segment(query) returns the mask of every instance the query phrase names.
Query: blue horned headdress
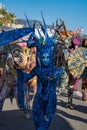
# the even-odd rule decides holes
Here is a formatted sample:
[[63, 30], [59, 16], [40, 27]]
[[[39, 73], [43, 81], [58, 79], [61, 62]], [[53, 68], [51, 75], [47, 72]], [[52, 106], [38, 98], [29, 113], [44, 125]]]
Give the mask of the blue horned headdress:
[[[28, 81], [29, 80], [35, 76], [37, 76], [37, 89], [36, 93], [34, 97], [33, 108], [32, 107], [33, 113], [33, 118], [35, 123], [36, 129], [41, 130], [48, 130], [48, 128], [50, 125], [51, 121], [54, 116], [54, 115], [56, 108], [56, 88], [58, 85], [59, 78], [61, 73], [61, 69], [56, 66], [55, 67], [54, 61], [55, 63], [55, 52], [54, 54], [55, 46], [54, 37], [50, 37], [47, 32], [47, 28], [42, 12], [41, 14], [43, 22], [43, 26], [42, 24], [40, 24], [42, 32], [43, 32], [44, 36], [45, 37], [43, 37], [41, 32], [38, 29], [39, 39], [35, 33], [35, 28], [33, 28], [34, 30], [29, 39], [28, 42], [27, 41], [29, 47], [35, 47], [35, 45], [37, 49], [36, 56], [36, 65], [28, 75], [25, 75], [25, 77], [24, 81]], [[35, 23], [34, 26], [32, 27], [35, 27]], [[32, 41], [34, 40], [35, 42]], [[30, 24], [29, 25], [30, 27]]]
[[[47, 31], [47, 26], [45, 22], [45, 20], [43, 16], [43, 14], [41, 11], [42, 21], [43, 19], [43, 24], [40, 24], [41, 30], [43, 32], [44, 36], [42, 35], [39, 29], [38, 30], [39, 37], [37, 37], [37, 35], [35, 33], [35, 22], [33, 26], [33, 31], [27, 42], [29, 47], [35, 47], [36, 45], [37, 49], [37, 56], [35, 56], [41, 58], [41, 55], [44, 53], [49, 53], [51, 57], [50, 61], [51, 59], [52, 62], [51, 63], [55, 62], [54, 61], [54, 48], [56, 44], [55, 43], [55, 35], [51, 37], [49, 35]], [[27, 22], [29, 27], [31, 27], [31, 25], [26, 16]], [[34, 39], [34, 43], [32, 42]]]

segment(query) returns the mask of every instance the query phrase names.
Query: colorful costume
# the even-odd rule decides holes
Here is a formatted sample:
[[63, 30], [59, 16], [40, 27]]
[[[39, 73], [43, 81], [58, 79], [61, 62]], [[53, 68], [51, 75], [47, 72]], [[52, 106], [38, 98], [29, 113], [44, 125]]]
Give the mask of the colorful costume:
[[[53, 56], [47, 51], [49, 50], [44, 50], [44, 52], [42, 53], [40, 53], [40, 61], [41, 65], [40, 67], [38, 66], [33, 69], [30, 73], [30, 74], [24, 76], [24, 81], [26, 81], [32, 78], [36, 75], [37, 75], [37, 91], [34, 98], [33, 107], [33, 116], [36, 127], [37, 130], [47, 130], [49, 126], [51, 121], [53, 118], [56, 108], [56, 88], [58, 84], [58, 80], [60, 71], [61, 70], [54, 66], [53, 67], [53, 63], [49, 60], [51, 60], [51, 56]], [[42, 63], [43, 62], [45, 63]]]
[[[58, 39], [57, 37], [58, 41], [58, 42], [62, 43], [61, 46], [63, 46], [63, 52], [65, 57], [65, 61], [63, 57], [62, 60], [63, 58], [62, 63], [64, 66], [69, 78], [68, 89], [68, 102], [67, 107], [72, 108], [73, 108], [72, 106], [72, 102], [73, 92], [73, 90], [75, 94], [79, 96], [81, 96], [81, 92], [78, 91], [77, 87], [80, 80], [80, 79], [76, 77], [74, 79], [74, 75], [72, 75], [70, 74], [70, 70], [68, 68], [68, 58], [70, 54], [71, 53], [77, 48], [79, 47], [81, 43], [80, 35], [79, 33], [81, 32], [81, 28], [80, 30], [76, 30], [75, 32], [71, 32], [69, 36], [69, 34], [66, 29], [66, 27], [63, 21], [61, 19], [61, 24], [59, 25], [57, 24], [55, 28], [56, 33], [57, 31]], [[61, 26], [62, 26], [64, 30], [61, 31]], [[59, 41], [60, 39], [61, 41], [61, 42]]]
[[[16, 40], [30, 33], [34, 30], [31, 28], [28, 27], [29, 28], [13, 29], [13, 30], [4, 31], [0, 33], [0, 48], [1, 48], [1, 45], [5, 45], [15, 41]], [[10, 93], [11, 95], [9, 95], [13, 97], [12, 95], [14, 95], [15, 94], [15, 96], [17, 96], [16, 94], [18, 94], [18, 97], [21, 97], [19, 96], [20, 94], [19, 93], [21, 93], [21, 92], [19, 92], [17, 93], [17, 90], [15, 86], [16, 86], [16, 81], [14, 82], [15, 78], [13, 78], [14, 77], [14, 74], [13, 73], [14, 73], [13, 70], [10, 69], [7, 70], [7, 74], [9, 76], [9, 73], [11, 77], [10, 76], [11, 80], [8, 80], [6, 79], [5, 82], [2, 83], [0, 88], [0, 108], [2, 109], [2, 106], [5, 99], [8, 96], [9, 96], [7, 91], [5, 91], [5, 92], [3, 90], [6, 90], [6, 87], [8, 88], [10, 88], [11, 91], [12, 93]], [[13, 57], [14, 60], [15, 60], [17, 66], [20, 63], [20, 67], [24, 67], [24, 64], [23, 63], [27, 64], [25, 62], [20, 63], [21, 62], [21, 58], [17, 58], [19, 55], [17, 55], [15, 56], [15, 59], [14, 59], [14, 56]], [[5, 66], [6, 58], [8, 57], [6, 55], [5, 62], [2, 62], [2, 59], [5, 59], [0, 57], [0, 67], [1, 67], [5, 69], [5, 67], [4, 66]], [[27, 57], [26, 56], [24, 57], [24, 54], [23, 53], [21, 53], [22, 54], [22, 56], [20, 55], [22, 57], [22, 59], [24, 59], [26, 61], [27, 60]], [[11, 49], [10, 46], [8, 46], [10, 49], [9, 50], [11, 51]], [[6, 85], [3, 84], [6, 83], [8, 85], [8, 87]], [[0, 52], [2, 56], [2, 50]], [[4, 63], [4, 66], [1, 64]], [[14, 93], [15, 90], [16, 94]], [[18, 52], [18, 51], [15, 51], [15, 52]], [[9, 52], [13, 54], [12, 52]], [[20, 104], [20, 101], [18, 103]], [[11, 63], [10, 64], [11, 65]], [[5, 77], [5, 78], [7, 78]], [[19, 78], [18, 78], [20, 80]], [[5, 88], [4, 87], [5, 86]], [[19, 87], [21, 87], [19, 86]], [[2, 97], [2, 96], [4, 96]], [[3, 47], [4, 48], [4, 47]], [[15, 49], [15, 48], [14, 48]], [[16, 54], [16, 53], [15, 53]], [[7, 81], [6, 80], [7, 80]], [[11, 81], [11, 82], [10, 82]], [[18, 87], [18, 86], [17, 86]], [[22, 88], [23, 89], [23, 88]], [[19, 90], [20, 90], [20, 89]], [[4, 93], [3, 92], [4, 92]], [[6, 94], [6, 95], [5, 95]], [[5, 97], [6, 96], [6, 97]], [[20, 100], [20, 99], [19, 99]], [[3, 102], [2, 102], [3, 101]], [[23, 101], [22, 102], [23, 102]], [[19, 106], [20, 106], [20, 105]]]
[[5, 86], [6, 88], [5, 84], [6, 86], [5, 81], [5, 80], [3, 76], [3, 71], [2, 73], [3, 69], [1, 67], [0, 69], [0, 113], [2, 110], [3, 105], [5, 98], [5, 89], [6, 91]]
[[[72, 102], [73, 95], [73, 91], [78, 95], [80, 92], [77, 90], [78, 82], [79, 84], [80, 79], [76, 77], [75, 78], [71, 75], [73, 82], [73, 84], [69, 84], [68, 91], [68, 103], [66, 107], [70, 107], [68, 108], [73, 109]], [[71, 41], [71, 46], [68, 47], [70, 48], [68, 48], [70, 53], [72, 53], [75, 49], [79, 47], [81, 41], [80, 40], [80, 35], [79, 34], [75, 34], [75, 36], [73, 33]], [[80, 95], [81, 95], [82, 94], [80, 94]]]
[[[87, 101], [87, 97], [85, 93], [86, 93], [87, 85], [87, 67], [85, 67], [84, 71], [81, 77], [82, 77], [82, 99], [83, 101]], [[87, 39], [83, 39], [82, 43], [82, 47], [85, 47], [87, 50]]]
[[87, 84], [87, 67], [86, 67], [82, 75], [82, 99], [83, 101], [87, 101], [87, 98], [85, 92], [86, 94]]
[[[58, 80], [61, 73], [60, 69], [56, 66], [54, 64], [55, 59], [54, 58], [54, 45], [55, 47], [54, 39], [49, 37], [47, 33], [46, 26], [44, 19], [43, 19], [44, 25], [45, 26], [42, 26], [44, 31], [43, 31], [45, 35], [45, 40], [42, 41], [42, 37], [39, 38], [41, 39], [36, 38], [35, 34], [33, 34], [33, 37], [37, 39], [35, 39], [35, 44], [31, 44], [30, 46], [30, 42], [28, 42], [28, 46], [31, 47], [36, 46], [37, 50], [36, 59], [36, 67], [28, 74], [24, 73], [24, 82], [25, 82], [29, 80], [35, 76], [37, 76], [37, 90], [34, 98], [33, 107], [33, 118], [35, 123], [36, 129], [37, 130], [48, 130], [48, 128], [50, 124], [52, 119], [53, 119], [56, 108], [56, 88], [58, 85]], [[18, 71], [23, 71], [21, 70], [20, 70]], [[42, 17], [43, 18], [43, 14]]]
[[24, 86], [23, 83], [23, 73], [18, 71], [18, 67], [20, 69], [21, 68], [25, 69], [28, 62], [28, 54], [26, 52], [26, 46], [27, 44], [23, 42], [22, 43], [18, 42], [18, 43], [13, 44], [10, 46], [14, 59], [14, 64], [17, 76], [16, 85], [17, 83], [17, 97], [18, 101], [17, 99], [18, 106], [24, 113], [25, 114], [29, 112], [29, 110], [27, 106], [28, 101], [26, 101], [26, 98], [27, 86]]

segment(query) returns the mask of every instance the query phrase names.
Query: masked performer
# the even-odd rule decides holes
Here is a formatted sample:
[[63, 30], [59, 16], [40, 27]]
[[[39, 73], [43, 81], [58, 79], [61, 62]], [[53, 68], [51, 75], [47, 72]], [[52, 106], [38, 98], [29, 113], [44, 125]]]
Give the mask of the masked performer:
[[39, 58], [40, 66], [36, 66], [27, 76], [25, 74], [24, 77], [25, 80], [23, 81], [26, 81], [32, 78], [37, 75], [37, 91], [34, 98], [33, 107], [33, 116], [36, 127], [37, 130], [47, 130], [54, 115], [56, 108], [56, 87], [58, 84], [58, 80], [60, 72], [60, 69], [59, 68], [54, 66], [53, 63], [54, 62], [53, 59], [53, 54], [52, 50], [51, 50], [46, 47], [46, 48], [41, 49]]
[[[81, 45], [81, 40], [79, 32], [78, 34], [74, 34], [72, 35], [71, 46], [69, 46], [69, 48], [70, 54], [72, 52]], [[78, 86], [80, 79], [76, 77], [74, 78], [75, 82], [73, 88], [73, 90], [75, 94], [81, 96], [81, 92], [77, 89], [77, 85]]]
[[19, 69], [18, 71], [20, 72], [22, 71], [23, 73], [24, 82], [28, 81], [29, 80], [35, 76], [37, 76], [37, 90], [34, 98], [33, 105], [33, 117], [36, 128], [36, 130], [48, 130], [49, 127], [52, 120], [53, 119], [56, 108], [56, 87], [58, 86], [58, 82], [59, 76], [60, 76], [62, 72], [58, 67], [54, 65], [54, 45], [55, 47], [54, 39], [49, 37], [46, 31], [47, 31], [45, 27], [45, 21], [43, 29], [44, 27], [45, 41], [44, 39], [43, 44], [39, 41], [43, 39], [42, 38], [38, 39], [38, 43], [36, 43], [37, 52], [36, 56], [37, 60], [36, 65], [29, 74], [24, 73], [22, 70]]
[[[82, 75], [82, 99], [83, 101], [87, 101], [86, 93], [87, 85], [87, 67], [86, 67]], [[83, 47], [87, 48], [87, 39], [83, 39], [82, 43], [82, 47]]]
[[5, 98], [5, 84], [6, 86], [5, 81], [4, 72], [3, 68], [0, 68], [0, 113], [2, 110], [3, 105]]
[[5, 100], [6, 96], [7, 87], [6, 82], [6, 78], [5, 69], [5, 65], [7, 56], [7, 52], [3, 49], [5, 48], [1, 48], [4, 50], [0, 50], [0, 113], [2, 110], [3, 104]]
[[[73, 102], [72, 98], [73, 100], [73, 91], [76, 95], [81, 96], [82, 95], [80, 91], [78, 91], [77, 87], [79, 83], [80, 79], [76, 77], [74, 78], [70, 73], [69, 77], [69, 81], [68, 94], [68, 102], [66, 106], [67, 108], [74, 109], [72, 101]], [[80, 37], [80, 35], [79, 34], [75, 34], [75, 36], [73, 33], [71, 40], [71, 44], [68, 49], [71, 54], [75, 49], [79, 47], [81, 42]]]
[[[28, 101], [27, 102], [28, 97], [28, 95], [26, 100], [26, 96], [27, 86], [24, 86], [23, 83], [23, 76], [22, 72], [20, 72], [19, 73], [18, 68], [23, 68], [21, 69], [25, 70], [27, 63], [28, 59], [27, 61], [28, 57], [28, 53], [27, 55], [26, 50], [27, 46], [26, 48], [26, 43], [20, 42], [18, 40], [18, 44], [17, 42], [13, 44], [10, 45], [10, 46], [12, 53], [14, 61], [14, 66], [16, 71], [17, 77], [16, 83], [17, 87], [17, 97], [18, 101], [17, 99], [18, 107], [21, 108], [19, 109], [23, 111], [26, 118], [29, 119], [30, 117], [29, 109], [28, 108], [30, 107], [27, 107], [27, 105]], [[28, 105], [29, 106], [29, 103]]]
[[16, 78], [16, 72], [14, 68], [14, 65], [13, 60], [11, 54], [9, 54], [6, 61], [6, 82], [8, 89], [7, 94], [6, 92], [7, 98], [9, 96], [12, 103], [12, 99], [15, 97], [17, 102], [18, 98], [17, 100], [17, 91]]

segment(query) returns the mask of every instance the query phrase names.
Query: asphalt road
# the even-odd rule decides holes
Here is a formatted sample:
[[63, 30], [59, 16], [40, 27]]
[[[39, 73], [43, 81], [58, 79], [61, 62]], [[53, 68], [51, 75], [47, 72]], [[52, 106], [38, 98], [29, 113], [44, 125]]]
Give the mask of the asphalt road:
[[[78, 98], [75, 96], [74, 95], [73, 102], [75, 109], [73, 110], [68, 109], [65, 107], [67, 103], [67, 94], [65, 94], [67, 93], [63, 94], [63, 96], [57, 96], [58, 99], [56, 112], [55, 117], [52, 122], [51, 126], [50, 126], [49, 130], [87, 130], [87, 103], [86, 103], [82, 101], [81, 102], [81, 98]], [[35, 128], [32, 116], [32, 110], [31, 113], [31, 118], [29, 120], [25, 118], [23, 113], [18, 109], [15, 99], [13, 100], [13, 104], [11, 104], [9, 99], [6, 99], [5, 104], [4, 102], [3, 110], [0, 114], [0, 130], [35, 130]]]

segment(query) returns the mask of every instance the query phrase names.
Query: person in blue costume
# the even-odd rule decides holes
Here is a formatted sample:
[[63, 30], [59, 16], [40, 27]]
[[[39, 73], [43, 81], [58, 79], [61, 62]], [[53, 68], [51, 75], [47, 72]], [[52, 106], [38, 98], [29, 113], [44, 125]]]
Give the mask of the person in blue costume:
[[61, 74], [61, 72], [59, 68], [53, 65], [53, 61], [52, 56], [53, 58], [53, 54], [51, 50], [47, 48], [46, 50], [46, 48], [41, 51], [40, 52], [40, 58], [39, 56], [40, 60], [39, 59], [40, 63], [40, 66], [36, 66], [29, 74], [27, 74], [23, 72], [24, 79], [24, 83], [25, 82], [29, 80], [35, 76], [37, 76], [37, 91], [34, 98], [33, 107], [33, 116], [36, 128], [36, 130], [48, 130], [48, 128], [54, 116], [54, 115], [56, 108], [56, 88], [58, 85], [58, 81], [59, 77]]
[[[30, 115], [29, 104], [27, 108], [27, 104], [29, 101], [28, 99], [26, 103], [25, 104], [26, 96], [25, 98], [26, 94], [25, 94], [27, 91], [27, 86], [24, 86], [23, 81], [23, 72], [18, 70], [21, 70], [22, 67], [24, 71], [27, 63], [27, 59], [28, 57], [25, 51], [26, 50], [26, 46], [24, 50], [24, 48], [19, 46], [20, 43], [18, 44], [15, 43], [15, 44], [11, 46], [11, 47], [14, 57], [14, 67], [16, 71], [17, 76], [16, 80], [17, 92], [17, 102], [18, 106], [20, 109], [21, 110], [22, 110], [26, 118], [29, 119], [30, 117]], [[16, 57], [20, 59], [17, 60], [15, 55], [19, 55]], [[15, 48], [14, 51], [12, 48]]]
[[[18, 70], [20, 74], [22, 71], [23, 78], [23, 82], [27, 83], [26, 82], [31, 79], [35, 76], [37, 76], [37, 90], [34, 98], [32, 112], [33, 110], [33, 117], [36, 128], [36, 130], [48, 130], [49, 127], [54, 116], [56, 108], [56, 88], [58, 85], [59, 78], [62, 74], [62, 69], [61, 69], [57, 66], [55, 66], [54, 61], [55, 61], [54, 50], [55, 44], [54, 39], [49, 37], [46, 31], [46, 25], [44, 20], [43, 18], [44, 24], [43, 29], [44, 27], [45, 41], [44, 39], [43, 44], [41, 44], [42, 40], [40, 36], [40, 40], [39, 38], [38, 43], [36, 43], [37, 51], [36, 59], [37, 59], [36, 65], [29, 74], [24, 73], [22, 69]], [[33, 47], [33, 44], [32, 45]]]
[[24, 86], [23, 77], [23, 71], [20, 70], [22, 69], [17, 69], [16, 67], [17, 77], [17, 81], [18, 95], [18, 107], [19, 107], [22, 112], [23, 110], [24, 116], [27, 118], [25, 119], [30, 119], [30, 112], [29, 108], [26, 108], [24, 94], [25, 91], [26, 93], [27, 86]]

